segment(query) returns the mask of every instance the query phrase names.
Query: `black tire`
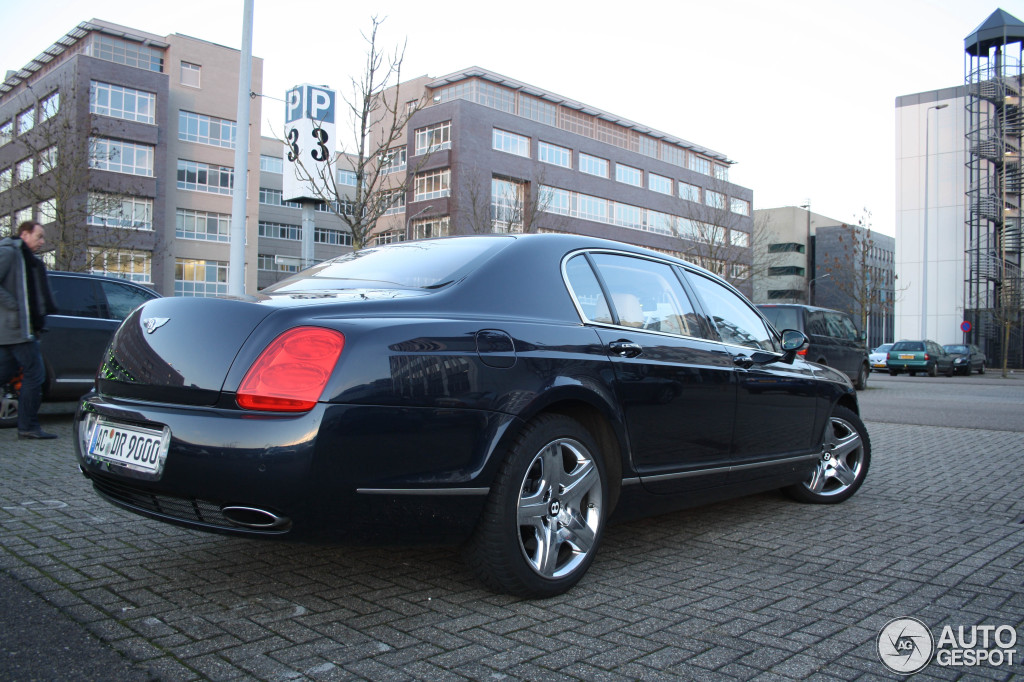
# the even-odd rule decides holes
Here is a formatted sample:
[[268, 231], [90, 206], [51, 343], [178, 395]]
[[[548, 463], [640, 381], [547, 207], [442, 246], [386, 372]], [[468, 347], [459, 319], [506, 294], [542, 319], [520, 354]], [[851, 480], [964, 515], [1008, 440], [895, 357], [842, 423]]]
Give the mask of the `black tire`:
[[466, 548], [466, 560], [480, 581], [490, 589], [523, 597], [546, 598], [564, 593], [580, 580], [591, 564], [599, 546], [607, 518], [608, 483], [601, 451], [596, 441], [581, 424], [565, 415], [541, 415], [525, 427], [509, 448], [492, 488], [483, 514]]
[[868, 378], [870, 370], [867, 364], [861, 366], [856, 380], [854, 383], [855, 390], [865, 390], [867, 386]]
[[17, 426], [18, 414], [18, 397], [17, 392], [7, 387], [3, 387], [0, 391], [0, 428], [11, 428]]
[[888, 371], [890, 376], [898, 376], [899, 372], [898, 371], [893, 369], [889, 369]]
[[937, 370], [937, 363], [933, 363], [932, 365], [928, 366], [927, 371], [927, 376], [932, 377], [936, 377], [938, 373]]
[[914, 377], [916, 377], [917, 373], [916, 371], [908, 371], [909, 376]]
[[[985, 374], [986, 369], [985, 364], [986, 363], [982, 362], [978, 371], [979, 376], [980, 375]], [[968, 369], [968, 373], [969, 375], [969, 371]]]
[[783, 489], [788, 495], [801, 502], [820, 504], [836, 504], [844, 501], [853, 495], [863, 483], [870, 465], [871, 444], [867, 429], [857, 414], [842, 406], [835, 406], [822, 438], [822, 455], [809, 480]]

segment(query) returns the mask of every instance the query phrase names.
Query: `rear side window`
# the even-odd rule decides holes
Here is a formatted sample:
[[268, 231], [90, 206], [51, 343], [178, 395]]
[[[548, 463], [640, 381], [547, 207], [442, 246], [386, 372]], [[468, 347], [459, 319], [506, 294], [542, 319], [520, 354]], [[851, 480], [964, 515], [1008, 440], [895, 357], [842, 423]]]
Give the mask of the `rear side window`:
[[121, 320], [125, 319], [134, 309], [152, 298], [148, 292], [129, 285], [116, 282], [110, 282], [102, 281], [100, 285], [105, 295], [110, 318]]
[[791, 329], [803, 331], [803, 326], [800, 319], [802, 311], [801, 309], [784, 307], [762, 307], [761, 311], [777, 330], [782, 330]]
[[808, 312], [807, 318], [806, 333], [808, 335], [825, 336], [829, 335], [825, 319], [824, 313], [820, 312]]
[[573, 258], [567, 266], [566, 271], [573, 293], [587, 318], [595, 322], [609, 322], [621, 326], [686, 336], [703, 336], [695, 311], [672, 266], [647, 259], [615, 254], [595, 253], [590, 256], [611, 299], [607, 300], [585, 257], [581, 255]]
[[79, 277], [51, 276], [48, 280], [49, 287], [57, 307], [57, 314], [69, 316], [96, 318], [105, 317], [100, 298], [97, 294], [93, 280]]
[[848, 340], [856, 340], [857, 336], [856, 328], [850, 319], [844, 315], [837, 313], [826, 313], [826, 322], [829, 333], [828, 335], [836, 338]]

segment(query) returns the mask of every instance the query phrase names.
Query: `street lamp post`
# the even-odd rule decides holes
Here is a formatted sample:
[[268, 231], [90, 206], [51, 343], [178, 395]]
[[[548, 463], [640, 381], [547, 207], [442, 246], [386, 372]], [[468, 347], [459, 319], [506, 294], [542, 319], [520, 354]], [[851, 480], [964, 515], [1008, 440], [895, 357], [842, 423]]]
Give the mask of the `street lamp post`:
[[405, 239], [407, 241], [411, 240], [411, 222], [420, 215], [433, 208], [431, 204], [421, 209], [411, 216], [407, 218], [406, 222]]
[[808, 281], [807, 290], [807, 297], [808, 305], [813, 305], [812, 298], [812, 286], [816, 281], [830, 277], [832, 273], [828, 273], [818, 277], [814, 278]]
[[[808, 197], [806, 204], [800, 205], [800, 208], [806, 209], [806, 225], [805, 248], [805, 277], [810, 278], [814, 271], [812, 259], [811, 240], [811, 203]], [[812, 279], [808, 279], [808, 293], [807, 304], [811, 306], [810, 293], [810, 286]]]
[[922, 290], [921, 329], [921, 339], [928, 339], [927, 322], [928, 260], [928, 227], [929, 205], [929, 178], [930, 156], [930, 118], [929, 114], [931, 110], [938, 110], [948, 107], [947, 103], [930, 106], [926, 110], [926, 138], [924, 188], [924, 206], [922, 238], [923, 251], [922, 256], [922, 281], [921, 286]]

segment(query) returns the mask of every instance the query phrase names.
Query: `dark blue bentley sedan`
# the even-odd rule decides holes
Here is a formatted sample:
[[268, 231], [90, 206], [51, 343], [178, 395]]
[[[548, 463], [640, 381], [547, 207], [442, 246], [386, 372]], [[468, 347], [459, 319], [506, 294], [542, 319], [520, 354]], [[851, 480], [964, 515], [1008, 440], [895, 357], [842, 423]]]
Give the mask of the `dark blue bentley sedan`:
[[775, 331], [743, 296], [716, 276], [680, 260], [619, 243], [564, 234], [453, 237], [368, 248], [316, 266], [247, 299], [162, 298], [148, 302], [127, 318], [110, 343], [93, 392], [83, 401], [76, 418], [79, 466], [104, 499], [145, 516], [198, 529], [253, 536], [352, 539], [369, 537], [463, 542], [468, 563], [490, 589], [540, 598], [564, 592], [580, 580], [593, 560], [610, 516], [626, 517], [778, 488], [805, 502], [841, 503], [862, 485], [870, 463], [870, 443], [850, 381], [843, 374], [797, 357], [807, 338], [797, 330]]

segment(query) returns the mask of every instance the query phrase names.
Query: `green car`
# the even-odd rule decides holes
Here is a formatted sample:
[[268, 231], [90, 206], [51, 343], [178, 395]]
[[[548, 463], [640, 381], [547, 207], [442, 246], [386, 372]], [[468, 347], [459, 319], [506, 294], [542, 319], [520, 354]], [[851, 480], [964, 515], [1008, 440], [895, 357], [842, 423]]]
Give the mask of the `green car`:
[[919, 371], [933, 377], [941, 372], [947, 376], [952, 376], [954, 371], [953, 363], [955, 356], [947, 352], [942, 346], [931, 340], [902, 340], [895, 343], [889, 351], [887, 359], [887, 367], [890, 375], [895, 376], [905, 371], [914, 377]]

